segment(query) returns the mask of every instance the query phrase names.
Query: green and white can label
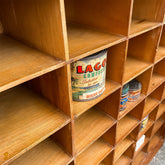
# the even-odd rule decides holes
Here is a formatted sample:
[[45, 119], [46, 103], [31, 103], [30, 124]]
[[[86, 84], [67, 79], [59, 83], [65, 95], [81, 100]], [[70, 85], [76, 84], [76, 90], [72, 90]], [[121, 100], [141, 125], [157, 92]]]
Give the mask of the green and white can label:
[[71, 68], [72, 78], [71, 76], [72, 84], [72, 97], [74, 101], [86, 101], [91, 100], [99, 96], [104, 92], [105, 88], [105, 83], [106, 67], [107, 55], [107, 51], [105, 50], [98, 53], [88, 57], [82, 59], [73, 63], [72, 62]]

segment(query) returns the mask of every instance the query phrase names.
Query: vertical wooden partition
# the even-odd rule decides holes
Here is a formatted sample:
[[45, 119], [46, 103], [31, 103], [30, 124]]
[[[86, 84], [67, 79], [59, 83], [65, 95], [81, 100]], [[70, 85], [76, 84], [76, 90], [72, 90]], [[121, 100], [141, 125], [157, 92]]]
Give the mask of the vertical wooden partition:
[[[101, 0], [51, 0], [47, 1], [41, 0], [0, 0], [0, 133], [0, 164], [5, 165], [49, 165], [53, 164], [60, 165], [136, 165], [147, 164], [157, 152], [164, 142], [165, 108], [165, 27], [163, 18], [165, 13], [165, 0]], [[108, 49], [107, 60], [105, 90], [103, 94], [96, 99], [84, 102], [77, 102], [72, 100], [71, 71], [71, 66], [73, 62], [89, 56], [104, 49]], [[139, 99], [134, 102], [128, 102], [125, 110], [120, 112], [120, 102], [123, 86], [127, 83], [134, 79], [140, 81], [142, 85], [141, 93]], [[136, 143], [143, 135], [147, 136], [144, 142], [137, 151], [136, 149]], [[140, 131], [142, 120], [148, 115], [149, 117], [146, 128]]]

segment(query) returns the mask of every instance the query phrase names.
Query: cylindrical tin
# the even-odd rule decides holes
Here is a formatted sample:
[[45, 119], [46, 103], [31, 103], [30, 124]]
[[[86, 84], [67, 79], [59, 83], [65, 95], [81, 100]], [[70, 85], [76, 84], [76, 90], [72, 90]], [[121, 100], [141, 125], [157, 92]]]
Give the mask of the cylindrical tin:
[[126, 109], [126, 105], [128, 100], [128, 96], [129, 84], [127, 84], [123, 86], [123, 88], [120, 102], [120, 111], [124, 111], [122, 110]]
[[104, 50], [88, 57], [82, 59], [71, 64], [71, 71], [72, 77], [71, 75], [72, 85], [72, 97], [74, 101], [86, 101], [91, 100], [99, 96], [104, 92], [105, 88], [105, 82], [106, 70], [107, 50]]
[[146, 128], [149, 116], [146, 116], [142, 121], [140, 131], [144, 130]]
[[129, 84], [129, 92], [128, 101], [131, 102], [137, 101], [140, 95], [141, 91], [142, 84], [138, 81], [136, 80], [132, 80]]

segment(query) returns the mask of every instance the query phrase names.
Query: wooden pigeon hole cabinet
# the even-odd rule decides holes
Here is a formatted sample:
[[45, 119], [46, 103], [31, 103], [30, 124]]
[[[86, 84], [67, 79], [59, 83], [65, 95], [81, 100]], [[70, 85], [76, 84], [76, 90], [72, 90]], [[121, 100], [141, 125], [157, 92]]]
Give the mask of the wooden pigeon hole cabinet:
[[[0, 0], [0, 165], [8, 165], [97, 165], [147, 165], [163, 144], [165, 136], [165, 21], [164, 17], [165, 11], [165, 0], [46, 0]], [[71, 63], [104, 49], [108, 49], [106, 81], [104, 93], [99, 97], [93, 100], [85, 102], [76, 102], [72, 100], [71, 73]], [[139, 99], [135, 102], [128, 102], [127, 108], [123, 111], [119, 112], [120, 99], [123, 85], [135, 78], [142, 83], [142, 91]], [[136, 142], [142, 135], [146, 135], [145, 141], [141, 147], [135, 152]], [[146, 127], [143, 131], [139, 131], [143, 118], [149, 114], [149, 120]]]

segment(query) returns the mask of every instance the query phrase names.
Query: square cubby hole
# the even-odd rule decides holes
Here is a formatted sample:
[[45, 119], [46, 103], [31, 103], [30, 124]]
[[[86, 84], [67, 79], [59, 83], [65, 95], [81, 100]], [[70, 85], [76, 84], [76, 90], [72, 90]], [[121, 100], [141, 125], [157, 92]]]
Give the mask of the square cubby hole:
[[64, 0], [65, 4], [65, 8], [67, 28], [68, 39], [69, 49], [69, 53], [70, 59], [75, 60], [79, 59], [101, 50], [109, 47], [118, 43], [122, 41], [122, 40], [126, 38], [120, 35], [128, 35], [129, 19], [131, 4], [131, 0], [124, 0], [126, 1], [119, 0], [113, 1], [115, 0], [101, 0], [103, 1], [95, 0]]
[[128, 45], [128, 49], [127, 58], [125, 63], [124, 76], [123, 80], [125, 84], [126, 83], [130, 81], [130, 80], [136, 77], [152, 66], [152, 64], [153, 64], [157, 46], [157, 41], [159, 37], [160, 29], [161, 28], [157, 28], [155, 29], [150, 31], [135, 37], [130, 39]]
[[[119, 112], [118, 119], [120, 119], [126, 115], [128, 113], [139, 104], [144, 100], [147, 94], [148, 86], [150, 81], [152, 70], [152, 68], [151, 68], [147, 70], [142, 73], [133, 80], [136, 80], [140, 82], [142, 86], [141, 88], [141, 92], [139, 98], [135, 101], [131, 102], [127, 101], [126, 106], [126, 108], [124, 110], [120, 111]], [[129, 82], [128, 83], [129, 85]]]
[[[72, 142], [71, 129], [71, 125], [69, 122], [69, 124], [62, 128], [52, 135], [45, 139], [43, 138], [40, 139], [40, 143], [36, 143], [32, 146], [33, 147], [27, 148], [25, 152], [19, 154], [20, 157], [18, 157], [18, 155], [14, 158], [12, 160], [10, 164], [12, 165], [16, 165], [33, 164], [43, 164], [43, 162], [47, 164], [51, 163], [59, 165], [64, 164], [68, 164], [73, 160], [72, 153]], [[24, 140], [26, 139], [25, 137]], [[60, 160], [59, 158], [60, 155]]]
[[[100, 102], [101, 101], [107, 98], [108, 96], [113, 95], [113, 93], [119, 89], [120, 89], [122, 82], [123, 76], [123, 72], [126, 55], [126, 50], [127, 44], [126, 42], [122, 42], [122, 43], [116, 45], [109, 48], [108, 47], [106, 70], [106, 71], [105, 90], [104, 90], [103, 94], [96, 98], [88, 101], [83, 102], [77, 101], [72, 101], [73, 109], [73, 115], [74, 117], [78, 117], [80, 115], [85, 112], [93, 106]], [[117, 101], [119, 96], [118, 95], [116, 100]], [[83, 66], [84, 68], [87, 66]], [[72, 65], [71, 63], [70, 67]], [[88, 74], [87, 72], [86, 74]], [[89, 74], [91, 74], [90, 72]], [[113, 115], [112, 117], [114, 117]]]
[[149, 86], [148, 93], [149, 94], [164, 83], [165, 81], [165, 71], [164, 67], [165, 63], [165, 59], [163, 59], [163, 60], [154, 65], [154, 66], [150, 82]]
[[133, 6], [132, 19], [130, 29], [130, 35], [133, 36], [143, 33], [143, 32], [148, 31], [160, 25], [161, 22], [163, 22], [164, 12], [164, 10], [165, 4], [163, 0], [133, 0]]

